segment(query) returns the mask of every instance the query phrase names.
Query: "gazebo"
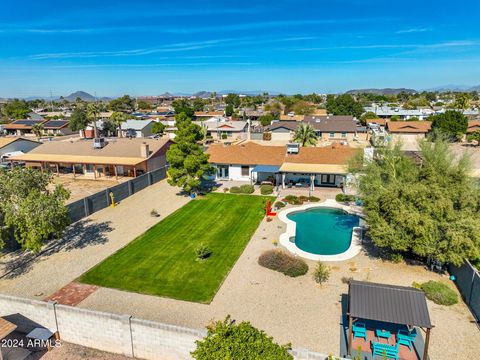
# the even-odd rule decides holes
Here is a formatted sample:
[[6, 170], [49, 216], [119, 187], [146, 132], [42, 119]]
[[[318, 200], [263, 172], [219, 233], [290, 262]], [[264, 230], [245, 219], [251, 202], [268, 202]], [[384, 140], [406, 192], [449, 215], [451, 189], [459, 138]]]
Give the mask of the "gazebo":
[[[356, 320], [360, 320], [404, 326], [408, 329], [407, 335], [408, 337], [410, 329], [417, 327], [421, 329], [425, 332], [425, 341], [423, 352], [422, 360], [427, 360], [430, 335], [430, 332], [433, 327], [431, 323], [426, 300], [424, 292], [415, 288], [358, 281], [352, 280], [349, 284], [347, 317], [348, 315], [348, 330], [347, 349], [348, 355], [352, 354], [353, 333], [355, 332], [356, 324], [361, 324]], [[395, 343], [406, 344], [401, 342], [401, 330], [396, 335]], [[365, 328], [365, 341], [369, 340]], [[383, 334], [377, 332], [377, 336], [382, 336]], [[415, 341], [411, 340], [412, 345]]]

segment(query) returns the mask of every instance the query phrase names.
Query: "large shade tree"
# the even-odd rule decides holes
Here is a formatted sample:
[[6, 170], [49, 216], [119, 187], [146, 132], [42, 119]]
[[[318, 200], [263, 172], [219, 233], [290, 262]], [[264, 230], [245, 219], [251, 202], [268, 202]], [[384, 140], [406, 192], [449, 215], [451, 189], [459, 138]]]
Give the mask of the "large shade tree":
[[13, 235], [15, 239], [23, 248], [35, 252], [39, 251], [44, 243], [52, 237], [59, 237], [69, 222], [69, 217], [65, 202], [69, 196], [68, 191], [61, 185], [56, 185], [52, 190], [49, 186], [53, 175], [48, 172], [43, 172], [33, 169], [15, 168], [9, 171], [0, 170], [0, 231], [0, 247], [4, 246], [5, 240]]
[[185, 113], [181, 113], [176, 116], [176, 125], [177, 129], [176, 133], [175, 142], [168, 150], [166, 155], [169, 163], [168, 176], [169, 185], [181, 187], [185, 191], [190, 193], [198, 190], [201, 184], [202, 179], [213, 172], [213, 168], [208, 162], [208, 157], [198, 143], [203, 139], [203, 135], [201, 127], [193, 123]]
[[480, 243], [480, 191], [469, 175], [469, 160], [467, 156], [456, 159], [445, 141], [439, 139], [433, 143], [425, 141], [420, 143], [420, 162], [416, 162], [401, 151], [399, 144], [389, 148], [378, 150], [373, 160], [366, 162], [360, 161], [352, 162], [351, 171], [358, 172], [360, 194], [364, 198], [366, 218], [369, 225], [368, 233], [376, 245], [394, 252], [409, 252], [421, 257], [434, 259], [441, 262], [459, 265], [466, 259], [475, 259], [479, 257]]

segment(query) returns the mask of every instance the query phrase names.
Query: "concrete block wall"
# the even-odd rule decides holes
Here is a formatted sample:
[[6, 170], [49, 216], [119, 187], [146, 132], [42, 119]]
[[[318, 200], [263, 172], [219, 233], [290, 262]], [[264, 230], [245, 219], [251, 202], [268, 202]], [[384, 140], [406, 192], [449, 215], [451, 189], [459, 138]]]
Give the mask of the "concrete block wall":
[[206, 331], [186, 328], [134, 318], [128, 315], [120, 315], [61, 305], [54, 302], [47, 302], [4, 295], [0, 295], [0, 315], [18, 326], [17, 330], [26, 333], [37, 327], [44, 327], [49, 329], [53, 332], [58, 331], [62, 340], [84, 346], [136, 358], [147, 359], [158, 359], [160, 353], [164, 359], [191, 359], [190, 352], [195, 349], [195, 341], [201, 339], [206, 335]]

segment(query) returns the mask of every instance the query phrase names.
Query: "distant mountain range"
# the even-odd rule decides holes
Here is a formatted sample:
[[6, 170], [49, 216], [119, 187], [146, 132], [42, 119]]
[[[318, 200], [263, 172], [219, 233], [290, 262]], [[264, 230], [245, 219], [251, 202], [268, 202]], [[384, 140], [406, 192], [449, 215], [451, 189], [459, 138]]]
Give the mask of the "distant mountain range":
[[480, 91], [480, 85], [472, 86], [453, 84], [447, 84], [449, 85], [439, 86], [434, 88], [426, 89], [424, 90], [427, 91], [445, 92], [456, 91], [463, 92]]
[[350, 94], [356, 94], [365, 93], [381, 95], [396, 95], [402, 92], [411, 93], [415, 93], [418, 91], [414, 89], [404, 88], [367, 88], [365, 89], [356, 89], [350, 90], [345, 93]]

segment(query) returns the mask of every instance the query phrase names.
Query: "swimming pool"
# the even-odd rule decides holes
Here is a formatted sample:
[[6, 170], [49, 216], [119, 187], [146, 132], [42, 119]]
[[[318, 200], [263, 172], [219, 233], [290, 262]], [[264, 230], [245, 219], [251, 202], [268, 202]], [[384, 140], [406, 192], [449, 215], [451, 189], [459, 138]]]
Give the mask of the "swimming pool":
[[285, 232], [280, 235], [279, 243], [292, 253], [307, 259], [318, 261], [343, 261], [355, 257], [362, 249], [362, 239], [364, 222], [362, 218], [363, 213], [358, 207], [350, 206], [336, 202], [334, 199], [327, 199], [322, 202], [305, 204], [284, 209], [278, 213], [279, 220], [286, 224]]
[[352, 239], [352, 232], [354, 227], [358, 227], [359, 223], [359, 216], [352, 215], [342, 209], [322, 207], [315, 207], [299, 211], [292, 212], [287, 215], [287, 218], [295, 222], [296, 226], [295, 236], [289, 240], [294, 241], [296, 246], [305, 252], [318, 255], [334, 255], [346, 252], [350, 247]]

